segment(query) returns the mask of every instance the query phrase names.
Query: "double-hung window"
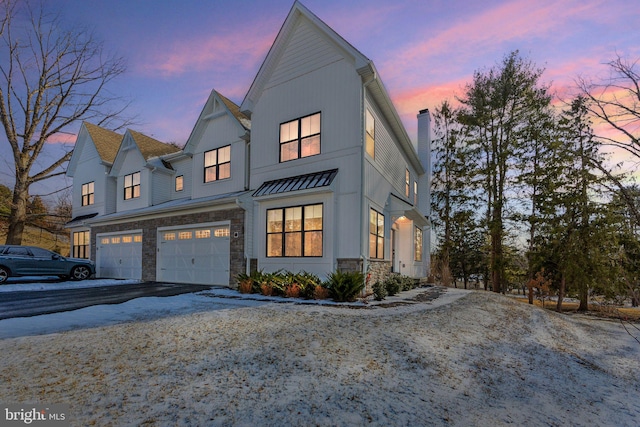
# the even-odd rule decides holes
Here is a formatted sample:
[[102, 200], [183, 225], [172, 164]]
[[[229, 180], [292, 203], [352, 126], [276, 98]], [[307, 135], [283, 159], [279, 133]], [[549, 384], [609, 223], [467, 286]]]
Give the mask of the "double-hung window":
[[371, 208], [370, 211], [370, 225], [369, 248], [369, 256], [373, 259], [384, 259], [384, 230], [385, 226], [384, 219], [384, 215]]
[[320, 112], [284, 123], [280, 124], [280, 162], [284, 162], [310, 156], [320, 154], [321, 113]]
[[140, 180], [141, 176], [140, 172], [136, 172], [131, 174], [124, 176], [124, 199], [126, 200], [134, 198], [140, 198]]
[[230, 178], [230, 145], [218, 148], [204, 153], [204, 183]]
[[82, 198], [81, 205], [84, 206], [93, 205], [94, 203], [94, 182], [90, 182], [82, 185]]
[[83, 231], [79, 232], [73, 232], [73, 257], [78, 258], [89, 258], [89, 251], [90, 235], [89, 231]]
[[323, 253], [323, 204], [310, 205], [273, 209], [267, 210], [267, 257], [321, 257]]

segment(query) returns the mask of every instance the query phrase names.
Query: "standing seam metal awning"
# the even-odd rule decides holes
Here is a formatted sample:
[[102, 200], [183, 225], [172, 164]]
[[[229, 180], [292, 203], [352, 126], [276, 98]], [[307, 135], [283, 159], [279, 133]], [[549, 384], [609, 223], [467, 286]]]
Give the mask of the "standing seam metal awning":
[[330, 186], [339, 169], [333, 169], [325, 171], [302, 175], [264, 182], [253, 194], [253, 197], [263, 196], [283, 193], [292, 191], [309, 189]]

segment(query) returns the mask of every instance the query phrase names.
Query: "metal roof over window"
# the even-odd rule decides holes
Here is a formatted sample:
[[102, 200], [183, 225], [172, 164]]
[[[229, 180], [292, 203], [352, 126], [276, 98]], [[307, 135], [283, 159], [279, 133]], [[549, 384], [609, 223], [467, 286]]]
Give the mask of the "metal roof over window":
[[330, 170], [281, 179], [269, 181], [262, 184], [260, 188], [253, 193], [253, 197], [265, 196], [299, 190], [303, 190], [330, 186], [339, 169]]

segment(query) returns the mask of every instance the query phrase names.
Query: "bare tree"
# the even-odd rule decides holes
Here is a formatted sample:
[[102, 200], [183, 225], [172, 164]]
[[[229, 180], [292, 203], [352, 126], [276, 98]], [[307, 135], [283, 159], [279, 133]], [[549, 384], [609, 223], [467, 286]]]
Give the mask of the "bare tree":
[[[597, 135], [603, 144], [621, 149], [629, 153], [634, 162], [640, 162], [640, 59], [630, 61], [617, 54], [615, 59], [607, 63], [609, 74], [606, 78], [596, 81], [580, 78], [576, 80], [579, 89], [583, 96], [590, 100], [589, 109], [592, 115], [609, 127], [608, 132]], [[617, 191], [630, 208], [637, 224], [640, 225], [640, 212], [637, 208], [635, 199], [621, 179], [609, 170], [600, 164], [599, 168], [609, 179], [617, 189]]]
[[122, 115], [127, 105], [122, 99], [109, 93], [108, 87], [112, 80], [125, 72], [124, 59], [106, 53], [101, 43], [95, 39], [90, 31], [77, 27], [66, 29], [58, 14], [49, 13], [44, 2], [32, 3], [22, 0], [5, 0], [0, 3], [0, 120], [13, 156], [15, 177], [6, 243], [20, 245], [26, 219], [30, 185], [64, 173], [64, 167], [71, 155], [71, 150], [46, 162], [41, 154], [48, 149], [49, 141], [54, 137], [71, 131], [73, 125], [85, 120], [101, 125], [112, 126], [119, 121], [121, 127], [127, 124]]

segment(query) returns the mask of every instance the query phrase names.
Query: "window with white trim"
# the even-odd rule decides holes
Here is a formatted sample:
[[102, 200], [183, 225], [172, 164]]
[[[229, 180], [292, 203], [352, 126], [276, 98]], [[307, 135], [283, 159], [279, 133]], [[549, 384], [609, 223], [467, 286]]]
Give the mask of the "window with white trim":
[[316, 204], [267, 210], [267, 257], [321, 257], [323, 253], [323, 204]]
[[370, 211], [370, 225], [369, 248], [369, 256], [373, 259], [384, 259], [384, 230], [385, 226], [384, 219], [384, 215], [371, 208]]
[[94, 203], [94, 182], [90, 182], [82, 185], [82, 198], [81, 205], [84, 206], [93, 205]]
[[367, 108], [365, 120], [366, 140], [365, 144], [366, 152], [373, 158], [375, 158], [375, 120], [373, 115]]
[[73, 232], [73, 252], [72, 256], [76, 258], [81, 258], [88, 259], [89, 257], [90, 231], [82, 231], [80, 232]]
[[218, 148], [204, 153], [204, 182], [206, 183], [230, 178], [230, 145]]
[[320, 154], [321, 113], [319, 112], [314, 114], [293, 120], [280, 125], [280, 162], [284, 162], [310, 156]]
[[135, 173], [129, 174], [124, 176], [124, 199], [126, 200], [134, 198], [140, 198], [140, 184], [141, 172], [135, 172]]

